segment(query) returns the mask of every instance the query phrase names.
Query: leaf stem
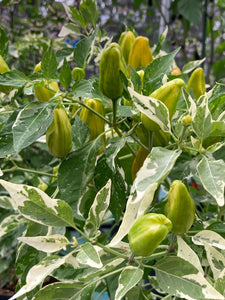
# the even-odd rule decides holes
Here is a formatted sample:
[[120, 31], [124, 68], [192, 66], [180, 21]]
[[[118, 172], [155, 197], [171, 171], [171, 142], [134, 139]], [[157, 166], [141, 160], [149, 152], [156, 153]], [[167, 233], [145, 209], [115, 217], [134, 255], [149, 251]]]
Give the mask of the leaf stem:
[[97, 296], [95, 299], [96, 300], [100, 299], [100, 298], [103, 294], [103, 293], [107, 291], [107, 290], [106, 286]]
[[102, 244], [98, 242], [95, 244], [98, 245], [100, 247], [106, 252], [113, 254], [126, 260], [128, 260], [128, 257], [125, 255], [117, 251], [105, 246], [105, 245]]
[[53, 177], [57, 177], [57, 175], [56, 174], [52, 174], [40, 171], [34, 170], [23, 168], [16, 166], [13, 167], [8, 169], [2, 170], [3, 173], [5, 173], [19, 171], [31, 173], [44, 176]]
[[108, 124], [111, 126], [111, 122], [102, 115], [89, 106], [83, 102], [78, 100], [74, 100], [74, 99], [68, 96], [65, 96], [67, 97], [63, 99], [67, 99], [73, 102], [69, 104], [72, 105], [79, 104], [83, 106], [89, 110], [93, 113], [97, 115], [97, 116], [103, 120]]
[[[168, 250], [166, 250], [156, 253], [152, 254], [148, 257], [144, 257], [144, 260], [153, 260], [158, 258], [159, 257], [163, 256], [168, 253]], [[143, 264], [141, 265], [148, 268], [152, 268], [152, 266], [147, 265]], [[137, 260], [141, 258], [143, 259], [143, 257], [135, 257], [136, 260], [137, 258]]]

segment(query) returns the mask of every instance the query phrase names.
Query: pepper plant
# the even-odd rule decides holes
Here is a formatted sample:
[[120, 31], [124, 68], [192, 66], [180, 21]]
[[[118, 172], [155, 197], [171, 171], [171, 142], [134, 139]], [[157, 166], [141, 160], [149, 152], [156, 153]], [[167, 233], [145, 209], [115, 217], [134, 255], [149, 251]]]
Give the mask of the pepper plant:
[[[79, 9], [64, 6], [71, 22], [63, 27], [64, 34], [79, 35], [80, 39], [74, 48], [54, 49], [51, 40], [39, 66], [32, 74], [25, 74], [19, 70], [7, 68], [0, 73], [1, 104], [0, 119], [1, 194], [0, 199], [1, 212], [0, 217], [1, 273], [6, 274], [7, 268], [15, 263], [15, 271], [18, 281], [15, 293], [10, 299], [100, 299], [105, 292], [110, 299], [225, 299], [225, 228], [224, 223], [225, 147], [224, 84], [217, 82], [212, 86], [207, 86], [201, 76], [189, 81], [194, 70], [201, 67], [203, 60], [191, 61], [180, 69], [176, 66], [176, 56], [180, 49], [167, 53], [161, 51], [167, 30], [161, 35], [157, 44], [144, 44], [152, 53], [151, 61], [142, 65], [143, 52], [135, 46], [135, 56], [139, 67], [126, 63], [119, 43], [97, 26], [98, 15], [94, 0], [81, 1]], [[7, 61], [9, 39], [1, 28], [0, 41], [0, 51], [3, 61]], [[88, 74], [94, 63], [96, 72], [93, 76]], [[57, 83], [59, 88], [53, 89], [53, 82]], [[177, 211], [181, 206], [182, 219]], [[172, 182], [178, 183], [172, 191]], [[182, 226], [182, 231], [172, 230]], [[195, 94], [196, 86], [201, 95]]]

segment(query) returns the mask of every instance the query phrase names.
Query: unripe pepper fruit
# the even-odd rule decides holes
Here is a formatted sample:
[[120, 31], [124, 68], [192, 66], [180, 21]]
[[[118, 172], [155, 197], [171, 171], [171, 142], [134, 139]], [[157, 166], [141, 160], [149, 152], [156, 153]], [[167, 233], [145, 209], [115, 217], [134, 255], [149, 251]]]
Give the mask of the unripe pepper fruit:
[[72, 71], [72, 75], [74, 80], [76, 81], [80, 81], [80, 80], [84, 79], [85, 75], [85, 73], [84, 69], [77, 67], [75, 67]]
[[183, 117], [182, 120], [182, 124], [185, 126], [189, 126], [192, 122], [192, 117], [189, 115], [187, 115]]
[[99, 87], [102, 93], [114, 101], [115, 101], [120, 97], [122, 96], [123, 92], [123, 87], [121, 79], [120, 72], [121, 70], [126, 76], [127, 74], [126, 64], [120, 47], [119, 44], [115, 43], [111, 43], [111, 45], [106, 49], [104, 51], [100, 61]]
[[[41, 85], [39, 85], [35, 86], [34, 91], [35, 91], [35, 95], [39, 101], [48, 102], [55, 94], [59, 89], [58, 83], [55, 81], [50, 81], [46, 80], [45, 82], [45, 86]], [[40, 62], [35, 66], [34, 71], [34, 73], [40, 70], [41, 68], [41, 62]]]
[[168, 195], [168, 201], [165, 207], [165, 212], [166, 216], [170, 219], [173, 225], [172, 229], [171, 231], [176, 234], [181, 234], [185, 233], [189, 230], [193, 223], [195, 218], [195, 204], [185, 185], [179, 180], [174, 180], [171, 185], [170, 188]]
[[[181, 95], [181, 90], [182, 88], [185, 84], [183, 80], [179, 78], [176, 78], [164, 84], [159, 88], [153, 92], [150, 96], [161, 101], [162, 102], [166, 105], [169, 111], [169, 116], [170, 120], [171, 120], [174, 113], [175, 113], [178, 102]], [[142, 112], [141, 116], [141, 120], [144, 126], [150, 131], [158, 131], [160, 128], [158, 124], [157, 124], [149, 118], [144, 114]]]
[[[1, 74], [6, 72], [10, 70], [3, 57], [0, 54], [0, 72]], [[8, 86], [6, 86], [0, 85], [0, 92], [7, 94], [12, 90], [12, 87]]]
[[136, 70], [141, 67], [146, 67], [153, 59], [152, 51], [151, 50], [149, 44], [149, 40], [147, 37], [141, 36], [136, 37], [136, 38], [130, 51], [128, 62], [128, 65], [130, 65]]
[[129, 246], [134, 255], [139, 256], [148, 256], [152, 254], [158, 246], [164, 239], [170, 231], [172, 227], [172, 223], [166, 216], [162, 214], [153, 213], [149, 213], [139, 218], [138, 218], [131, 228], [128, 234]]
[[119, 42], [118, 42], [121, 48], [122, 52], [123, 55], [126, 63], [128, 63], [128, 60], [130, 52], [132, 48], [133, 44], [135, 40], [135, 36], [133, 32], [131, 31], [126, 31], [128, 32], [123, 32], [120, 37]]
[[69, 153], [72, 147], [72, 129], [67, 113], [62, 105], [54, 109], [54, 118], [52, 123], [46, 132], [46, 142], [50, 153], [54, 156], [59, 158], [63, 158], [67, 156]]
[[[85, 122], [88, 126], [90, 131], [90, 141], [94, 140], [95, 139], [101, 134], [104, 132], [105, 122], [104, 120], [99, 117], [94, 113], [92, 111], [85, 107], [83, 107], [81, 111], [79, 116], [81, 120]], [[104, 116], [104, 106], [101, 100], [89, 98], [86, 98], [84, 102], [85, 104], [97, 112], [101, 115]], [[105, 135], [101, 136], [101, 141], [103, 145], [99, 151], [98, 154], [99, 154], [104, 150], [105, 146]]]
[[203, 69], [200, 67], [196, 69], [192, 72], [192, 73], [187, 84], [187, 85], [186, 89], [188, 93], [192, 88], [193, 94], [195, 99], [198, 100], [198, 99], [201, 95], [205, 94], [206, 90], [205, 83], [205, 78]]

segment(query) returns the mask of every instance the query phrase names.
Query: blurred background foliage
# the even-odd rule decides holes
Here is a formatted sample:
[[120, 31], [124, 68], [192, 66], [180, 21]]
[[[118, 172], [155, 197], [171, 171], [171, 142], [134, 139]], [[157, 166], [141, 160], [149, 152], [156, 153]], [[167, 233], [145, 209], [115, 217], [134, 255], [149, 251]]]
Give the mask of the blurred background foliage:
[[[168, 52], [178, 47], [182, 47], [178, 57], [177, 64], [181, 67], [190, 60], [200, 59], [206, 57], [204, 65], [206, 80], [209, 84], [221, 79], [225, 77], [225, 0], [162, 0], [105, 0], [107, 1], [96, 0], [99, 13], [99, 19], [100, 27], [106, 31], [109, 36], [113, 36], [115, 41], [118, 41], [120, 33], [128, 26], [134, 28], [139, 35], [144, 35], [149, 37], [151, 47], [157, 42], [160, 34], [168, 27], [168, 33], [166, 41], [163, 46], [164, 50]], [[7, 61], [11, 68], [16, 68], [26, 73], [31, 73], [34, 67], [40, 60], [51, 39], [54, 43], [55, 49], [61, 49], [64, 47], [73, 47], [82, 36], [59, 37], [59, 34], [64, 24], [68, 23], [68, 18], [62, 4], [72, 5], [75, 8], [79, 7], [81, 1], [77, 0], [46, 1], [44, 0], [0, 0], [1, 27], [6, 31], [10, 40], [9, 51]]]

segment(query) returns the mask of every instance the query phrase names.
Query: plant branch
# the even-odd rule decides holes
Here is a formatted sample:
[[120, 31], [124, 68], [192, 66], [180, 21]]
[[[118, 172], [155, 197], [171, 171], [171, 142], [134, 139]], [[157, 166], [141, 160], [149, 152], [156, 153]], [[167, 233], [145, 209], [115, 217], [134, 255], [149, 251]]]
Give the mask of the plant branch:
[[44, 176], [53, 177], [57, 177], [57, 175], [53, 174], [40, 171], [34, 170], [23, 168], [16, 166], [13, 167], [8, 169], [2, 170], [3, 173], [7, 173], [12, 172], [19, 171], [31, 173]]

